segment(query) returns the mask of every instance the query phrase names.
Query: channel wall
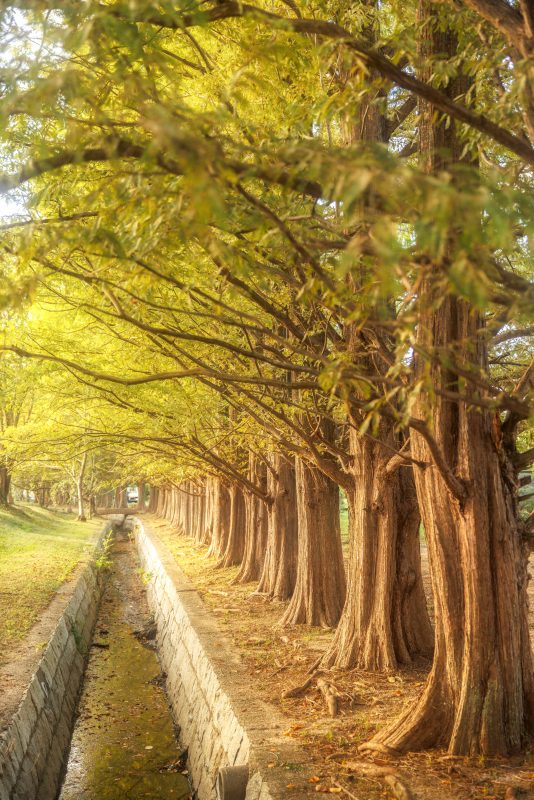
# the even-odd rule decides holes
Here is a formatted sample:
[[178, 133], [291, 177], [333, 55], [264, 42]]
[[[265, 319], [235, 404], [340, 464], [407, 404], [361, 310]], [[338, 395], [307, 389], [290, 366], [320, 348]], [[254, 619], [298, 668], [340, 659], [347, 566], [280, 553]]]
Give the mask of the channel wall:
[[97, 559], [111, 525], [107, 523], [98, 537], [92, 558], [79, 575], [71, 595], [55, 627], [19, 704], [11, 719], [0, 733], [0, 800], [55, 800], [61, 782], [75, 716], [76, 705], [83, 679], [86, 658], [90, 645], [103, 586], [102, 571], [97, 568]]

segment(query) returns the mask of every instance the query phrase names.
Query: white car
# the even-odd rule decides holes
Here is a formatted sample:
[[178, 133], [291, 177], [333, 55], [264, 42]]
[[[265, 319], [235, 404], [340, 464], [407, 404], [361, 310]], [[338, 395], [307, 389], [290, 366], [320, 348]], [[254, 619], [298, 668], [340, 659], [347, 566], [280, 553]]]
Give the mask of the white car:
[[131, 490], [127, 490], [126, 496], [128, 505], [135, 504], [139, 503], [138, 502], [138, 492], [137, 488]]

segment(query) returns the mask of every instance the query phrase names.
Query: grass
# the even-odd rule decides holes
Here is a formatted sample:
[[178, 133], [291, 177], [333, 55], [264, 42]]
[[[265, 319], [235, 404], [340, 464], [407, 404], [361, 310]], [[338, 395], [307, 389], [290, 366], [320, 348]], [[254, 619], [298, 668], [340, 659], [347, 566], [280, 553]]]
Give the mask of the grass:
[[95, 520], [82, 523], [75, 520], [74, 515], [61, 514], [25, 504], [9, 510], [0, 510], [0, 609], [0, 661], [5, 661], [8, 649], [24, 637], [46, 607], [59, 587], [67, 580], [83, 556], [88, 553], [88, 545], [93, 535], [102, 525], [102, 520]]
[[348, 532], [348, 510], [345, 508], [340, 508], [340, 518], [341, 538], [343, 546], [348, 546], [349, 537]]

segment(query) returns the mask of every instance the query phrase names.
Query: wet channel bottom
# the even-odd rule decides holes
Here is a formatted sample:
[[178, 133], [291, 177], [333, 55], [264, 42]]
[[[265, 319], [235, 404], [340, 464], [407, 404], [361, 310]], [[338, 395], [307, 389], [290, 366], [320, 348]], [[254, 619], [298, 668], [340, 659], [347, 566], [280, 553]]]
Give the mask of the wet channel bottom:
[[171, 715], [163, 689], [160, 668], [154, 650], [150, 647], [153, 637], [142, 577], [134, 556], [134, 547], [125, 534], [119, 533], [111, 552], [111, 575], [104, 593], [73, 734], [65, 778], [59, 800], [162, 800], [183, 800], [190, 797], [190, 788], [180, 760], [180, 749], [176, 740]]

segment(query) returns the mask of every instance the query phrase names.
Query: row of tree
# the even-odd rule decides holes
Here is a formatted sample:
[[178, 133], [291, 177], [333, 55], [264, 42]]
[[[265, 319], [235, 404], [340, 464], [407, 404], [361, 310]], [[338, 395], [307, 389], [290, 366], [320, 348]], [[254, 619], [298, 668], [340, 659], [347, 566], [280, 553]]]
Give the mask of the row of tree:
[[[238, 581], [258, 581], [258, 591], [287, 602], [283, 623], [338, 626], [322, 665], [387, 671], [432, 655], [432, 669], [418, 703], [380, 733], [370, 745], [399, 751], [443, 745], [452, 753], [507, 753], [521, 748], [534, 723], [534, 678], [527, 615], [528, 554], [533, 520], [519, 510], [520, 489], [534, 456], [529, 415], [534, 372], [531, 345], [534, 124], [534, 21], [528, 3], [485, 0], [397, 3], [281, 0], [272, 4], [165, 2], [72, 3], [68, 0], [6, 0], [1, 3], [3, 189], [26, 208], [1, 225], [4, 293], [2, 364], [6, 376], [1, 468], [23, 486], [31, 470], [53, 473], [59, 465], [89, 459], [106, 467], [101, 489], [143, 480], [152, 485], [151, 508], [208, 546], [218, 565], [240, 564]], [[434, 602], [432, 627], [421, 582], [420, 524], [427, 540]], [[349, 507], [349, 560], [345, 573], [339, 527], [339, 489]]]

